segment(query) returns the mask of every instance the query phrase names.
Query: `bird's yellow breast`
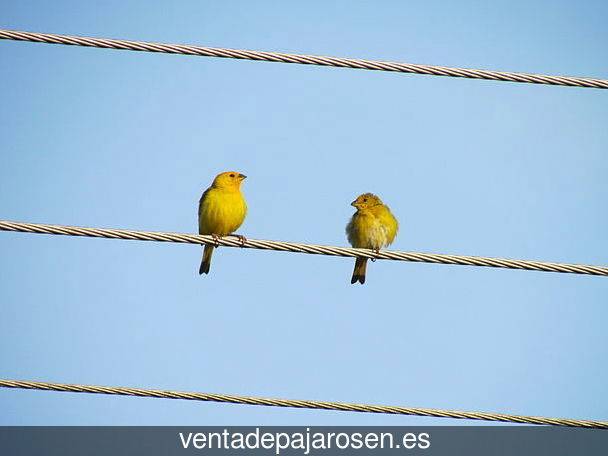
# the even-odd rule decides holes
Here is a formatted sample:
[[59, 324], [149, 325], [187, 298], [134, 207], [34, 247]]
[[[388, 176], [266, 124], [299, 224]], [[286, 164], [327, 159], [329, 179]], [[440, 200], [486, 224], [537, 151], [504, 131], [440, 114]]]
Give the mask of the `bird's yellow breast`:
[[352, 246], [358, 248], [364, 248], [378, 250], [391, 244], [396, 236], [398, 229], [398, 222], [386, 206], [379, 206], [377, 209], [360, 211], [354, 214], [346, 228], [348, 239]]
[[232, 191], [216, 188], [209, 188], [203, 195], [199, 203], [199, 234], [215, 234], [220, 236], [224, 236], [233, 233], [240, 227], [244, 220], [247, 212], [247, 206], [244, 197], [240, 191]]

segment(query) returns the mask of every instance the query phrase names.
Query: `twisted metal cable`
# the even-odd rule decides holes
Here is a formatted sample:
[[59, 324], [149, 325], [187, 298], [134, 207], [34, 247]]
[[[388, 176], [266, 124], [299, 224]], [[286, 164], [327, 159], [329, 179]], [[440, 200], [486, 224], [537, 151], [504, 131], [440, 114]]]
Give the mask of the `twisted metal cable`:
[[0, 39], [55, 44], [73, 45], [111, 49], [141, 51], [250, 60], [325, 66], [429, 75], [541, 84], [608, 89], [608, 80], [591, 78], [559, 76], [460, 68], [358, 59], [270, 52], [221, 48], [112, 39], [106, 39], [45, 33], [39, 33], [0, 29]]
[[418, 408], [395, 406], [373, 405], [307, 400], [293, 400], [204, 393], [180, 392], [137, 388], [97, 386], [43, 382], [8, 380], [0, 379], [0, 387], [21, 389], [100, 394], [174, 399], [266, 406], [344, 411], [404, 415], [411, 415], [444, 418], [479, 420], [528, 424], [602, 429], [608, 429], [608, 422], [604, 421], [584, 420], [515, 415], [499, 413], [460, 411], [425, 408]]
[[31, 233], [91, 237], [130, 240], [170, 242], [247, 248], [346, 257], [361, 257], [376, 259], [417, 262], [454, 265], [477, 266], [538, 271], [608, 276], [608, 267], [577, 264], [554, 263], [548, 262], [456, 255], [436, 254], [396, 251], [375, 251], [364, 249], [256, 239], [241, 239], [236, 236], [228, 236], [216, 239], [209, 235], [200, 235], [180, 233], [139, 231], [120, 229], [109, 229], [17, 222], [0, 220], [0, 231], [7, 231]]

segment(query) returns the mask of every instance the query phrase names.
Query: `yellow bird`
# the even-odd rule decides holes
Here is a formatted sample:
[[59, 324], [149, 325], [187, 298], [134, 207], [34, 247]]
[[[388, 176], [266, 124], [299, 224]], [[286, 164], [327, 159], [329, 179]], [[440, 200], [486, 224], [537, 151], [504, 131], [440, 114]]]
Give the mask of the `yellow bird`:
[[[383, 203], [379, 197], [371, 193], [365, 193], [357, 197], [351, 204], [358, 210], [353, 215], [346, 228], [346, 232], [348, 240], [353, 247], [358, 248], [372, 249], [378, 251], [383, 247], [390, 245], [394, 240], [398, 231], [398, 222], [391, 212], [388, 206]], [[365, 281], [367, 258], [357, 257], [354, 270], [351, 281], [351, 285], [357, 282], [364, 285]]]
[[[198, 214], [199, 234], [211, 235], [217, 238], [231, 234], [241, 226], [247, 214], [247, 205], [241, 190], [241, 184], [247, 176], [233, 171], [229, 171], [218, 174], [211, 185], [202, 195], [199, 202]], [[209, 274], [210, 264], [214, 246], [205, 245], [202, 260], [199, 270], [199, 274]], [[241, 235], [241, 241], [246, 240]]]

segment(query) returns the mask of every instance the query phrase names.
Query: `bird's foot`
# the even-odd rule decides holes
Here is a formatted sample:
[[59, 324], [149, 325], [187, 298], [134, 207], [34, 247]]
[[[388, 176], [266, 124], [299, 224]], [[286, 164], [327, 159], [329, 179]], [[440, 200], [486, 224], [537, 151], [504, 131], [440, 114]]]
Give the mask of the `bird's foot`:
[[241, 244], [241, 247], [244, 247], [247, 241], [246, 237], [243, 235], [234, 235], [237, 237]]
[[[375, 254], [379, 254], [380, 250], [379, 248], [375, 249], [372, 249]], [[376, 258], [371, 258], [371, 261], [374, 262], [378, 259]]]
[[220, 246], [219, 241], [221, 238], [221, 236], [219, 236], [216, 234], [211, 234], [211, 236], [213, 239], [215, 243], [215, 247], [219, 247]]

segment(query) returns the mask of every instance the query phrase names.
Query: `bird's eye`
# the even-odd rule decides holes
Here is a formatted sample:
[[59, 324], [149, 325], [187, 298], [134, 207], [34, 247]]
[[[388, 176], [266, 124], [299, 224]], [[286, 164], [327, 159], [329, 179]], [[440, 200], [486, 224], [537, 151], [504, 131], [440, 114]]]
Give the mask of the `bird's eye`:
[[235, 176], [235, 174], [233, 173], [229, 175], [231, 176], [230, 177], [234, 178]]
[[364, 197], [363, 202], [367, 202], [368, 201], [366, 197], [365, 199]]

